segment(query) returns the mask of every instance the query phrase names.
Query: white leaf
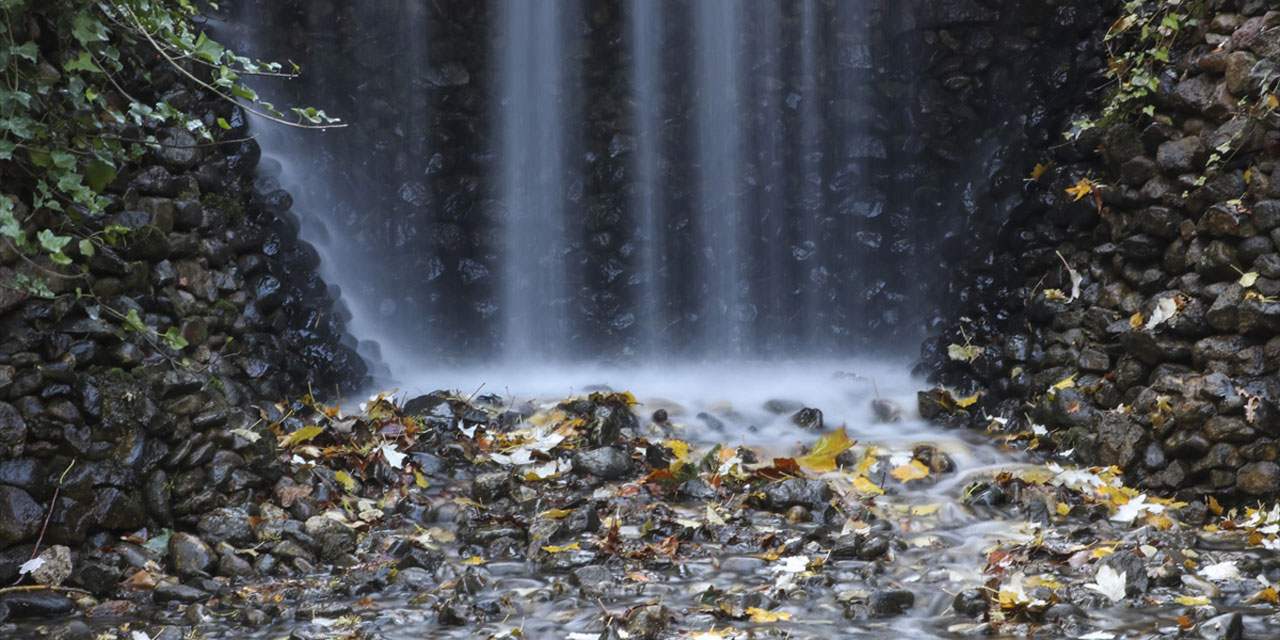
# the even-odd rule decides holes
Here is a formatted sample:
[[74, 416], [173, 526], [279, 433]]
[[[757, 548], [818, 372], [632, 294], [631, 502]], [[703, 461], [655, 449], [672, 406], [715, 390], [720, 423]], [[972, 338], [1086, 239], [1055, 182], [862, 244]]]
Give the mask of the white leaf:
[[1125, 597], [1126, 585], [1126, 576], [1125, 572], [1117, 573], [1110, 565], [1101, 565], [1095, 575], [1095, 583], [1084, 584], [1086, 588], [1100, 593], [1113, 601], [1120, 601]]
[[1127, 523], [1131, 523], [1138, 517], [1146, 513], [1160, 513], [1164, 511], [1167, 506], [1155, 503], [1146, 503], [1147, 496], [1142, 494], [1119, 506], [1116, 513], [1109, 518], [1113, 521]]
[[1097, 631], [1081, 636], [1077, 636], [1078, 640], [1112, 640], [1116, 637], [1114, 633], [1103, 631]]
[[238, 428], [231, 431], [234, 434], [239, 436], [250, 443], [255, 443], [260, 440], [261, 436], [262, 435], [250, 429], [244, 428]]
[[140, 631], [135, 630], [131, 632], [131, 640], [151, 640], [150, 636], [147, 633]]
[[1158, 300], [1157, 306], [1144, 328], [1146, 330], [1151, 330], [1174, 316], [1177, 312], [1177, 304], [1175, 299], [1171, 297], [1166, 297]]
[[395, 449], [392, 444], [388, 443], [379, 448], [385, 460], [394, 468], [399, 469], [403, 468], [404, 460], [407, 456]]
[[1204, 578], [1215, 581], [1222, 581], [1240, 579], [1240, 574], [1238, 568], [1234, 562], [1230, 561], [1226, 561], [1202, 567], [1198, 572]]
[[778, 563], [772, 567], [772, 571], [778, 573], [800, 573], [806, 570], [809, 560], [805, 555], [796, 555], [780, 558]]
[[33, 558], [22, 564], [19, 568], [19, 574], [22, 575], [32, 573], [45, 564], [45, 560], [41, 557]]

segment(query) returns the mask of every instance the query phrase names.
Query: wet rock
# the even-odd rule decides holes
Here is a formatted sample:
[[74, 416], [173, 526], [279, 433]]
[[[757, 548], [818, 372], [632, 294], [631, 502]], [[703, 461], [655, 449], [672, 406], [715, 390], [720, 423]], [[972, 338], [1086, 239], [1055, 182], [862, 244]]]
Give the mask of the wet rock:
[[617, 448], [605, 446], [595, 449], [577, 452], [573, 458], [574, 471], [610, 480], [624, 477], [632, 472], [632, 460], [630, 454]]
[[1122, 573], [1126, 575], [1126, 596], [1131, 597], [1136, 597], [1146, 592], [1149, 587], [1149, 578], [1142, 558], [1132, 551], [1124, 550], [1104, 557], [1098, 566], [1107, 566], [1113, 569], [1117, 574]]
[[179, 532], [172, 535], [168, 544], [170, 562], [174, 570], [179, 576], [188, 577], [199, 575], [204, 575], [216, 560], [216, 556], [208, 544], [195, 535], [183, 532]]
[[43, 509], [24, 491], [14, 487], [0, 486], [0, 549], [34, 536], [39, 532], [44, 516]]
[[970, 617], [976, 617], [987, 611], [989, 604], [985, 593], [982, 589], [971, 588], [960, 591], [953, 599], [952, 607], [958, 614]]
[[812, 431], [822, 431], [824, 427], [823, 424], [823, 414], [820, 409], [812, 408], [804, 408], [792, 415], [791, 422], [800, 427]]
[[52, 586], [59, 586], [70, 576], [73, 570], [71, 552], [67, 546], [55, 545], [41, 553], [38, 557], [43, 563], [30, 574], [32, 578], [37, 584]]
[[789, 478], [780, 482], [773, 483], [764, 488], [762, 502], [764, 507], [773, 511], [781, 512], [798, 505], [803, 506], [821, 505], [829, 501], [832, 496], [830, 488], [825, 481], [797, 478]]
[[326, 516], [314, 516], [304, 521], [303, 532], [317, 543], [319, 557], [327, 561], [332, 561], [342, 554], [354, 551], [356, 544], [356, 533], [348, 527], [334, 519]]
[[872, 593], [869, 603], [871, 614], [877, 617], [890, 617], [903, 614], [915, 604], [915, 598], [912, 592], [905, 590], [882, 590]]
[[0, 597], [0, 606], [6, 606], [12, 618], [33, 617], [50, 617], [64, 615], [71, 612], [75, 608], [75, 604], [68, 598], [54, 591], [21, 591], [6, 594]]
[[493, 472], [479, 475], [474, 480], [471, 492], [472, 498], [483, 504], [490, 504], [505, 496], [509, 493], [511, 485], [510, 475], [505, 472]]
[[20, 443], [25, 439], [27, 432], [27, 427], [25, 422], [18, 410], [6, 402], [0, 402], [0, 445], [6, 445]]
[[219, 508], [202, 517], [199, 521], [197, 527], [202, 539], [210, 544], [216, 544], [220, 542], [227, 542], [233, 545], [244, 545], [253, 542], [255, 537], [249, 516], [243, 510], [231, 508]]
[[209, 598], [209, 593], [196, 587], [185, 584], [170, 582], [162, 582], [156, 586], [153, 592], [153, 597], [156, 602], [172, 602], [190, 603], [199, 602]]
[[409, 589], [418, 590], [425, 590], [435, 586], [437, 582], [434, 575], [429, 571], [425, 569], [417, 567], [411, 567], [399, 570], [390, 579], [391, 584], [402, 586]]
[[1242, 640], [1244, 628], [1242, 616], [1239, 612], [1220, 615], [1200, 623], [1196, 628], [1198, 635], [1206, 640]]
[[50, 640], [94, 640], [97, 636], [85, 621], [74, 620], [52, 628], [44, 637]]
[[635, 609], [627, 616], [625, 627], [629, 637], [641, 640], [656, 640], [667, 627], [672, 619], [672, 613], [663, 605], [650, 605]]
[[585, 597], [600, 597], [609, 591], [615, 583], [616, 577], [612, 571], [601, 565], [587, 565], [573, 570], [570, 574], [569, 579], [570, 584], [579, 588]]
[[1105, 465], [1116, 465], [1123, 470], [1137, 460], [1146, 436], [1146, 430], [1125, 414], [1107, 412], [1100, 415], [1096, 429], [1098, 436], [1098, 448], [1097, 452], [1098, 464]]
[[1173, 175], [1190, 172], [1194, 170], [1202, 155], [1204, 146], [1202, 140], [1195, 135], [1177, 140], [1168, 141], [1160, 145], [1157, 151], [1156, 162], [1161, 171]]
[[1244, 464], [1236, 473], [1236, 486], [1245, 493], [1256, 496], [1273, 496], [1280, 492], [1280, 465], [1270, 461], [1260, 461]]

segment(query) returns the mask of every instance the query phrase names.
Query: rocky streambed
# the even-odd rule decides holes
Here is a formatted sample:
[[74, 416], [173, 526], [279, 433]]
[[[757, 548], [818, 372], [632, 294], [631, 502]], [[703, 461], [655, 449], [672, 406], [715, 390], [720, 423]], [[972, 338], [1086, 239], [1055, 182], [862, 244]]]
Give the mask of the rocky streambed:
[[1117, 468], [1072, 468], [1023, 450], [1041, 434], [940, 431], [901, 408], [894, 393], [856, 376], [836, 375], [827, 384], [848, 403], [826, 408], [765, 396], [754, 405], [696, 407], [604, 389], [568, 399], [528, 401], [478, 393], [376, 396], [356, 409], [310, 403], [261, 407], [260, 421], [240, 436], [277, 442], [282, 476], [262, 503], [211, 511], [189, 531], [139, 530], [123, 536], [99, 536], [82, 552], [49, 546], [26, 565], [31, 546], [6, 551], [0, 570], [24, 586], [0, 588], [4, 637], [113, 638], [741, 638], [918, 637], [1269, 638], [1279, 623], [1280, 507], [1165, 500], [1128, 487]]

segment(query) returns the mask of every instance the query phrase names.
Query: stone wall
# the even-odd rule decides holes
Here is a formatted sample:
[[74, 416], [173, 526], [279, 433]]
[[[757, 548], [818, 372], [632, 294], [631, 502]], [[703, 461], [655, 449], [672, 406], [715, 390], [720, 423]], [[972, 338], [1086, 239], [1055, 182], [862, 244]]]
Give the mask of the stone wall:
[[[939, 393], [922, 394], [922, 411], [946, 423], [987, 428], [990, 416], [1008, 420], [1007, 429], [1018, 433], [1037, 423], [1049, 429], [1047, 448], [1068, 451], [1083, 462], [1123, 467], [1131, 481], [1164, 492], [1212, 493], [1237, 500], [1280, 493], [1280, 468], [1276, 464], [1279, 434], [1280, 296], [1280, 178], [1280, 126], [1275, 111], [1250, 112], [1265, 78], [1275, 77], [1280, 59], [1280, 12], [1267, 11], [1266, 2], [1226, 1], [1181, 42], [1154, 101], [1157, 116], [1088, 132], [1072, 143], [1044, 147], [1044, 161], [1054, 166], [1027, 186], [1023, 202], [1009, 210], [991, 260], [962, 284], [961, 309], [923, 353], [938, 381], [967, 393], [980, 390], [986, 394], [973, 406], [956, 412]], [[971, 363], [948, 358], [947, 346], [969, 342], [983, 350]], [[1066, 192], [1085, 177], [1099, 187], [1079, 200]], [[1081, 278], [1073, 298], [1072, 272]], [[1223, 159], [1209, 163], [1216, 150]]]
[[[49, 515], [44, 543], [99, 546], [111, 532], [193, 525], [199, 516], [219, 506], [249, 504], [275, 480], [275, 437], [267, 425], [282, 420], [287, 400], [311, 392], [324, 397], [349, 393], [363, 384], [365, 365], [354, 353], [315, 269], [319, 259], [314, 249], [298, 241], [287, 192], [256, 189], [254, 171], [260, 156], [241, 109], [181, 81], [174, 69], [160, 65], [143, 83], [140, 69], [130, 88], [137, 100], [166, 102], [201, 117], [226, 143], [205, 146], [183, 131], [123, 126], [118, 134], [129, 139], [154, 134], [167, 145], [121, 171], [104, 195], [112, 201], [103, 215], [86, 216], [75, 229], [85, 234], [119, 224], [130, 230], [88, 257], [86, 274], [56, 277], [48, 259], [19, 255], [7, 241], [0, 246], [0, 351], [0, 582], [12, 582]], [[6, 175], [2, 192], [17, 202], [17, 218], [57, 225], [59, 213], [30, 210], [28, 188], [20, 178]], [[178, 351], [153, 336], [125, 330], [119, 318], [131, 312], [160, 334], [175, 326], [188, 344]], [[47, 281], [55, 296], [46, 300], [12, 287], [19, 274]], [[73, 584], [114, 579], [110, 576], [80, 576]], [[223, 132], [213, 123], [224, 117], [233, 127]]]

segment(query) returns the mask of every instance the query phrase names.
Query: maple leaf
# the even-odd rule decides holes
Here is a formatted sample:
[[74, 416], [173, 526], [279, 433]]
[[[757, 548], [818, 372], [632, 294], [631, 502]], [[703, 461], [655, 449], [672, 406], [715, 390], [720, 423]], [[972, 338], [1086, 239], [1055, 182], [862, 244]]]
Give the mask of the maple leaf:
[[835, 460], [838, 455], [853, 446], [854, 442], [849, 439], [844, 427], [840, 428], [821, 437], [809, 454], [795, 459], [799, 466], [812, 473], [821, 473], [834, 470], [836, 466]]
[[1094, 191], [1095, 185], [1089, 178], [1081, 178], [1075, 186], [1065, 190], [1068, 194], [1074, 196], [1073, 201], [1078, 201]]
[[1094, 583], [1084, 584], [1085, 588], [1098, 592], [1114, 601], [1120, 601], [1125, 597], [1126, 585], [1126, 572], [1117, 573], [1110, 565], [1102, 565], [1097, 570]]

